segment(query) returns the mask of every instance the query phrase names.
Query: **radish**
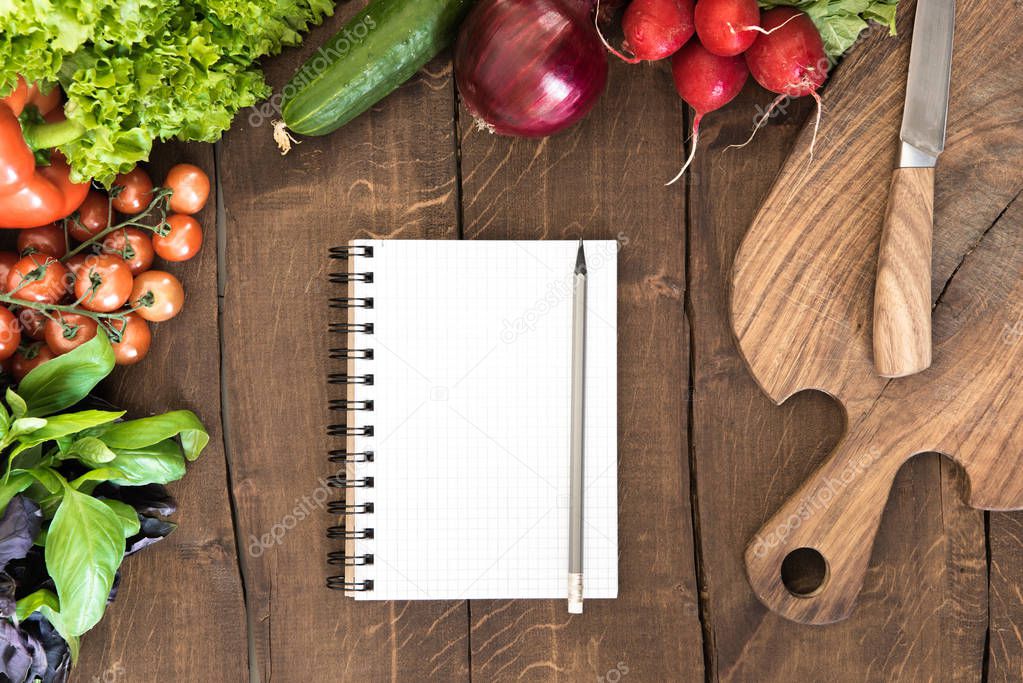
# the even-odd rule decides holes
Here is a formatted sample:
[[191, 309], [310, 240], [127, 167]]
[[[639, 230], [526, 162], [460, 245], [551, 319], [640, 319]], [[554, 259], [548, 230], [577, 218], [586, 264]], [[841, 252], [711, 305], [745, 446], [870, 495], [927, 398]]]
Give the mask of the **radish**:
[[817, 113], [815, 127], [809, 153], [812, 156], [821, 117], [821, 100], [816, 90], [826, 81], [830, 65], [820, 34], [807, 14], [789, 7], [780, 7], [763, 12], [761, 25], [765, 32], [757, 38], [745, 53], [745, 60], [754, 79], [767, 90], [779, 94], [756, 124], [748, 143], [778, 105], [788, 98], [796, 98], [809, 95], [817, 101]]
[[760, 10], [756, 0], [700, 0], [696, 5], [694, 19], [697, 34], [704, 47], [713, 54], [721, 56], [732, 56], [740, 54], [747, 50], [756, 39], [759, 31], [763, 30], [760, 26]]
[[[677, 52], [695, 33], [693, 0], [633, 0], [625, 11], [622, 20], [622, 28], [626, 39], [622, 47], [634, 56], [629, 57], [614, 49], [601, 35], [601, 39], [609, 51], [628, 63], [637, 63], [641, 61], [655, 61], [669, 57]], [[598, 16], [600, 12], [599, 0], [597, 4]]]
[[740, 56], [719, 56], [708, 51], [698, 39], [694, 39], [677, 52], [672, 59], [672, 73], [676, 89], [681, 98], [695, 110], [692, 128], [691, 151], [683, 167], [676, 177], [666, 184], [671, 185], [682, 177], [694, 158], [698, 140], [699, 126], [704, 115], [720, 108], [736, 97], [746, 83], [749, 73], [746, 63]]

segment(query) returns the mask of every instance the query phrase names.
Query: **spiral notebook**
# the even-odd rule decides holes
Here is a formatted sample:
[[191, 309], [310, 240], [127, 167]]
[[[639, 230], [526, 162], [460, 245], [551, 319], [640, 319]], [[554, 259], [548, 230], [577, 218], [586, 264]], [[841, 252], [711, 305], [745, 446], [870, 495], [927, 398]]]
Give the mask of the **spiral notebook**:
[[[329, 482], [345, 494], [328, 509], [339, 517], [327, 534], [344, 546], [329, 555], [330, 564], [343, 568], [327, 585], [360, 600], [566, 598], [568, 543], [572, 277], [578, 243], [567, 241], [423, 241], [357, 240], [330, 253], [345, 268], [330, 278], [347, 289], [330, 303], [347, 317], [331, 325], [338, 338], [330, 382], [347, 394], [333, 398], [331, 407], [346, 414], [345, 423], [330, 427], [339, 442], [329, 456], [336, 468]], [[585, 431], [584, 552], [585, 598], [615, 598], [618, 584], [617, 503], [617, 243], [613, 241], [586, 241], [588, 279]]]

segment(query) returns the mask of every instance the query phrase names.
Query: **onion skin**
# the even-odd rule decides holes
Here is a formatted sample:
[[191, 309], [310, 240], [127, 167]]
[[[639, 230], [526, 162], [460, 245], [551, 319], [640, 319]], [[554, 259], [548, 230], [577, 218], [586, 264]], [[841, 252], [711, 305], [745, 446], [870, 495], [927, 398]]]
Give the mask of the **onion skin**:
[[589, 18], [578, 8], [578, 0], [481, 0], [473, 9], [461, 27], [454, 60], [456, 83], [466, 107], [491, 130], [498, 134], [525, 137], [543, 137], [560, 132], [583, 118], [593, 107], [605, 88], [608, 71], [607, 55]]

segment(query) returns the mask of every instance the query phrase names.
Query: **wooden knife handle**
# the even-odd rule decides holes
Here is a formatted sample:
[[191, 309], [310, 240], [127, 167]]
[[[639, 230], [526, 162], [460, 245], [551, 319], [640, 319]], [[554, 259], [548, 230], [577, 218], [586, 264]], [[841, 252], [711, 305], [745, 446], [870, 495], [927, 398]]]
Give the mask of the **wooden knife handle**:
[[922, 371], [931, 365], [931, 270], [934, 188], [934, 168], [898, 168], [893, 176], [880, 248], [873, 313], [873, 344], [875, 369], [882, 377], [901, 377]]
[[901, 455], [898, 437], [888, 437], [885, 429], [875, 429], [869, 438], [845, 438], [830, 457], [758, 532], [746, 549], [745, 560], [749, 580], [760, 601], [773, 611], [791, 620], [812, 624], [827, 624], [847, 618], [851, 613], [865, 578], [874, 541], [896, 472], [909, 455]]

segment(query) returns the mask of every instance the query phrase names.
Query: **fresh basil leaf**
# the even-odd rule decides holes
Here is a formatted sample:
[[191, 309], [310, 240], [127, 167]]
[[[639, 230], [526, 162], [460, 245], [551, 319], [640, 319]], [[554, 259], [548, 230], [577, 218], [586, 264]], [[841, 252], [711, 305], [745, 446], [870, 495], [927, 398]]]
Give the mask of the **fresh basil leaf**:
[[80, 647], [80, 641], [78, 637], [70, 632], [64, 619], [60, 612], [59, 598], [51, 591], [46, 589], [41, 589], [17, 601], [17, 618], [19, 622], [27, 620], [32, 613], [38, 612], [50, 622], [68, 645], [73, 663], [77, 661]]
[[47, 420], [43, 418], [31, 417], [24, 417], [13, 421], [10, 426], [7, 436], [8, 440], [12, 440], [17, 437], [40, 430], [47, 425]]
[[60, 615], [69, 634], [78, 636], [92, 628], [102, 617], [114, 580], [114, 576], [121, 563], [125, 549], [124, 526], [118, 515], [106, 504], [69, 486], [49, 528], [45, 557], [47, 569], [55, 584], [60, 604]]
[[84, 398], [114, 368], [114, 354], [107, 336], [99, 333], [91, 340], [69, 352], [40, 365], [28, 373], [18, 386], [18, 391], [28, 407], [27, 416], [43, 416], [50, 415], [73, 405]]
[[200, 420], [193, 412], [186, 410], [179, 410], [160, 415], [110, 424], [90, 430], [88, 434], [100, 438], [113, 450], [143, 448], [176, 436], [180, 437], [185, 456], [190, 461], [196, 460], [209, 441], [209, 436]]
[[[44, 424], [30, 433], [26, 433], [19, 440], [19, 450], [47, 441], [56, 439], [112, 422], [118, 419], [124, 415], [124, 411], [109, 411], [87, 410], [74, 413], [55, 415], [43, 420]], [[12, 435], [19, 423], [40, 418], [23, 418], [14, 422], [11, 431]]]
[[37, 481], [51, 494], [57, 494], [62, 493], [67, 483], [64, 477], [49, 467], [38, 467], [25, 470], [16, 470], [12, 472], [12, 477], [16, 474], [25, 474], [32, 477]]
[[102, 440], [91, 436], [84, 436], [72, 442], [61, 456], [65, 458], [77, 458], [86, 464], [94, 467], [111, 461], [117, 456]]
[[87, 482], [96, 482], [112, 480], [116, 480], [123, 477], [123, 473], [118, 469], [110, 467], [96, 469], [90, 470], [70, 482], [69, 486], [77, 491]]
[[9, 682], [14, 681], [21, 683], [40, 680], [47, 672], [47, 663], [44, 648], [34, 637], [21, 629], [9, 620], [5, 618], [0, 620], [0, 649], [2, 649], [2, 660], [0, 660], [0, 680]]
[[6, 436], [9, 430], [11, 422], [11, 416], [6, 407], [0, 404], [0, 439]]
[[11, 409], [14, 419], [18, 419], [24, 417], [27, 413], [28, 408], [24, 400], [19, 394], [15, 392], [13, 388], [8, 387], [6, 391], [6, 400]]
[[99, 499], [114, 511], [122, 522], [124, 529], [124, 537], [128, 538], [138, 533], [141, 527], [139, 517], [135, 510], [129, 505], [120, 501], [111, 499]]
[[0, 482], [0, 510], [5, 510], [7, 506], [14, 496], [28, 488], [34, 480], [29, 474], [22, 472], [12, 472], [5, 482]]
[[109, 479], [112, 483], [125, 486], [140, 486], [148, 484], [165, 484], [182, 478], [186, 472], [185, 462], [179, 445], [172, 439], [167, 439], [148, 446], [137, 448], [114, 448], [115, 458], [106, 465], [123, 473], [122, 477]]

